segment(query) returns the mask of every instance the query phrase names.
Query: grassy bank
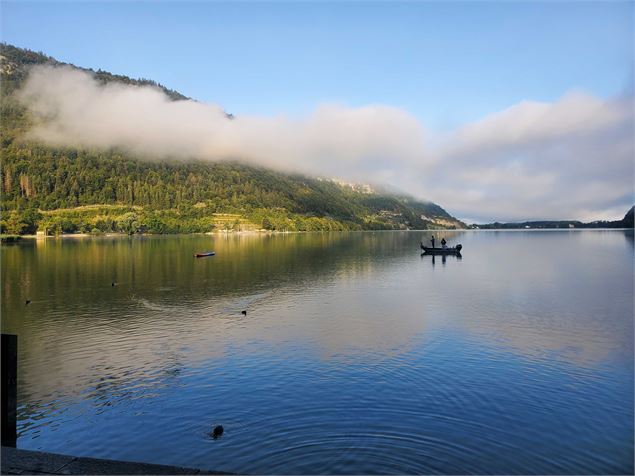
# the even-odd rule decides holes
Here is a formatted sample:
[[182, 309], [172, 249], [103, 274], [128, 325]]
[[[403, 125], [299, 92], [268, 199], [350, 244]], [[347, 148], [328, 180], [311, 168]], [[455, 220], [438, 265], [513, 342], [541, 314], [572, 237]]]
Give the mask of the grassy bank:
[[339, 231], [369, 229], [392, 229], [389, 225], [368, 220], [365, 226], [355, 223], [328, 218], [296, 214], [284, 209], [253, 209], [247, 212], [237, 213], [218, 213], [210, 211], [204, 202], [194, 206], [165, 210], [152, 210], [137, 206], [113, 205], [95, 205], [45, 211], [32, 209], [5, 211], [0, 222], [0, 230], [7, 235], [31, 235], [41, 232], [51, 235], [82, 233], [93, 234], [116, 233], [131, 234], [146, 233], [161, 234], [198, 233], [232, 231]]
[[18, 235], [12, 235], [0, 234], [0, 242], [3, 243], [12, 243], [20, 241], [22, 237]]

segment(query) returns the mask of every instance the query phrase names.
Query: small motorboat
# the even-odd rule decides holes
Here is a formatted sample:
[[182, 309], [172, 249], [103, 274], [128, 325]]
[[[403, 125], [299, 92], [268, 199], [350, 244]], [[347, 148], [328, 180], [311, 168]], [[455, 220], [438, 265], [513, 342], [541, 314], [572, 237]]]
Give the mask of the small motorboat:
[[209, 251], [207, 252], [195, 253], [194, 256], [195, 258], [199, 258], [213, 256], [215, 255], [215, 252], [211, 251]]
[[421, 242], [421, 248], [425, 253], [432, 254], [450, 254], [459, 255], [461, 254], [462, 246], [461, 244], [458, 244], [454, 247], [436, 248], [438, 247], [426, 247]]

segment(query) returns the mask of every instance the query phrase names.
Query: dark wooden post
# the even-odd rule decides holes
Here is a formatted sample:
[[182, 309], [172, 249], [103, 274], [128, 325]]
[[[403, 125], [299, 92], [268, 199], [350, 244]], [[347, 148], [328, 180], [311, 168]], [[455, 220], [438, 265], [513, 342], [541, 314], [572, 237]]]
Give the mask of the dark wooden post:
[[16, 424], [17, 402], [17, 335], [7, 334], [1, 334], [1, 368], [2, 372], [1, 391], [1, 421], [2, 425], [1, 434], [1, 442], [3, 446], [8, 446], [15, 447], [17, 437]]

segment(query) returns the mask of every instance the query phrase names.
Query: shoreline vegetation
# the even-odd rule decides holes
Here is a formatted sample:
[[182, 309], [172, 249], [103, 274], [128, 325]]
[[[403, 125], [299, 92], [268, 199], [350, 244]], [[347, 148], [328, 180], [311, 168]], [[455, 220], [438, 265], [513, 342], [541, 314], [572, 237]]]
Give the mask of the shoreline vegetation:
[[0, 222], [0, 233], [3, 243], [16, 242], [21, 237], [64, 236], [134, 235], [195, 234], [226, 234], [230, 233], [251, 234], [339, 231], [368, 231], [411, 230], [415, 231], [466, 230], [584, 229], [598, 229], [633, 228], [633, 217], [634, 207], [629, 210], [622, 220], [585, 223], [577, 221], [543, 221], [473, 225], [456, 226], [450, 222], [445, 226], [436, 226], [432, 223], [420, 228], [397, 222], [390, 223], [374, 222], [368, 219], [361, 223], [343, 221], [328, 217], [309, 216], [291, 213], [285, 209], [256, 209], [247, 214], [210, 212], [206, 203], [202, 202], [190, 207], [167, 210], [147, 210], [140, 206], [112, 205], [90, 205], [64, 209], [46, 210], [28, 208], [21, 210], [3, 210]]
[[392, 232], [396, 231], [417, 232], [454, 232], [477, 231], [491, 232], [504, 231], [604, 231], [632, 230], [633, 226], [592, 226], [568, 227], [562, 226], [548, 227], [537, 227], [529, 228], [517, 226], [512, 226], [496, 228], [487, 227], [481, 228], [475, 225], [464, 228], [456, 228], [452, 229], [442, 228], [395, 230], [329, 230], [299, 231], [285, 231], [260, 229], [254, 230], [220, 230], [204, 232], [170, 233], [156, 233], [148, 232], [131, 234], [119, 232], [97, 233], [74, 232], [70, 233], [48, 234], [34, 234], [14, 235], [0, 234], [1, 243], [16, 243], [23, 240], [46, 239], [76, 239], [106, 237], [111, 238], [127, 238], [132, 237], [194, 235], [202, 235], [217, 236], [221, 235], [242, 236], [285, 235], [311, 233], [321, 233], [333, 231], [338, 232]]
[[483, 225], [457, 226], [449, 222], [441, 226], [431, 222], [424, 227], [411, 227], [404, 223], [366, 220], [362, 222], [343, 221], [328, 217], [309, 216], [292, 213], [285, 209], [252, 209], [249, 214], [211, 212], [204, 201], [191, 206], [183, 206], [178, 209], [162, 210], [148, 210], [140, 206], [112, 205], [89, 205], [72, 208], [45, 210], [29, 208], [20, 210], [3, 210], [0, 220], [0, 233], [3, 243], [17, 242], [21, 237], [35, 237], [54, 236], [71, 237], [109, 235], [221, 234], [237, 233], [244, 234], [259, 234], [338, 231], [370, 231], [409, 230], [416, 231], [471, 230], [581, 229], [600, 229], [633, 228], [633, 206], [621, 220], [584, 223], [577, 221], [543, 221], [512, 223], [496, 223]]
[[360, 217], [355, 220], [344, 220], [326, 216], [315, 216], [294, 213], [284, 208], [268, 209], [254, 209], [241, 213], [217, 212], [208, 209], [212, 207], [203, 201], [194, 205], [165, 210], [149, 209], [139, 206], [115, 205], [90, 205], [71, 208], [47, 210], [30, 208], [14, 210], [3, 210], [0, 222], [0, 233], [10, 235], [66, 235], [87, 234], [94, 235], [118, 233], [127, 235], [140, 234], [174, 234], [248, 232], [261, 233], [282, 232], [392, 230], [423, 229], [451, 229], [464, 228], [459, 221], [448, 220], [441, 224], [430, 222], [422, 226], [412, 227], [409, 221], [403, 222], [402, 214], [383, 220], [370, 216]]
[[534, 221], [530, 222], [479, 224], [458, 226], [449, 221], [443, 224], [430, 223], [423, 227], [411, 227], [409, 223], [375, 221], [366, 217], [362, 223], [338, 220], [331, 217], [318, 217], [291, 213], [285, 209], [256, 209], [247, 214], [209, 212], [206, 203], [198, 203], [191, 207], [167, 210], [147, 210], [139, 206], [111, 205], [91, 205], [65, 209], [43, 210], [30, 208], [19, 210], [3, 210], [0, 219], [0, 234], [4, 243], [15, 241], [21, 236], [65, 236], [114, 234], [131, 235], [137, 234], [248, 233], [279, 233], [325, 231], [437, 230], [462, 230], [563, 229], [633, 228], [634, 206], [629, 210], [622, 220], [585, 223], [577, 221]]

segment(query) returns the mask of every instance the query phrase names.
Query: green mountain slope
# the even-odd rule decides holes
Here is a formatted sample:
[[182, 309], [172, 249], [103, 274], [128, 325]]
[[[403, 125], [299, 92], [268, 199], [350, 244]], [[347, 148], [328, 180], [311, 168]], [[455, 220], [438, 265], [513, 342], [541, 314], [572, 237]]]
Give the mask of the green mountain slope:
[[[340, 184], [334, 181], [283, 173], [232, 162], [214, 163], [194, 162], [144, 161], [120, 152], [67, 147], [50, 147], [24, 139], [31, 122], [28, 112], [11, 95], [26, 79], [29, 66], [36, 64], [63, 64], [45, 55], [5, 44], [0, 44], [0, 67], [2, 86], [0, 97], [2, 164], [2, 233], [13, 233], [94, 231], [99, 232], [203, 232], [215, 229], [259, 229], [299, 231], [326, 230], [459, 228], [465, 226], [436, 204], [418, 201], [408, 197], [371, 191], [367, 188]], [[136, 80], [101, 71], [86, 70], [102, 81], [158, 87], [175, 101], [186, 97], [150, 80]]]

